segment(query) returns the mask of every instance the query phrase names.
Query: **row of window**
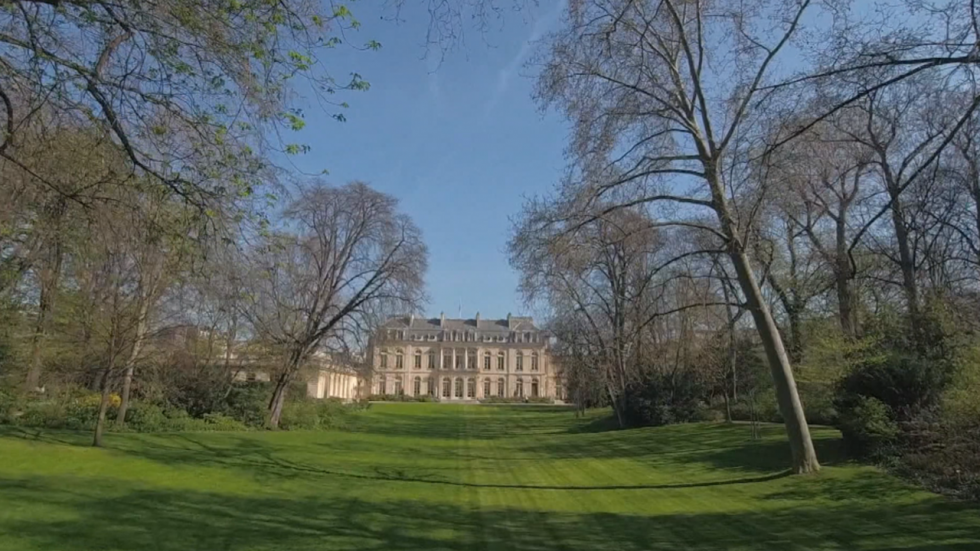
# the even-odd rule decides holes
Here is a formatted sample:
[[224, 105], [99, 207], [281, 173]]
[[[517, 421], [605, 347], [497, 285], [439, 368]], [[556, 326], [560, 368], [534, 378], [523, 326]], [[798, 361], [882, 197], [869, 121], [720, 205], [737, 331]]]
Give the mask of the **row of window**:
[[[465, 385], [465, 397], [470, 398], [476, 398], [477, 379], [473, 378], [465, 379], [458, 377], [454, 380], [445, 376], [442, 380], [441, 396], [445, 398], [463, 398]], [[393, 386], [389, 389], [387, 376], [382, 375], [379, 379], [378, 394], [385, 394], [392, 394], [399, 395], [404, 393], [401, 376], [395, 376]], [[418, 396], [423, 394], [423, 378], [417, 375], [413, 380], [412, 395]], [[525, 385], [523, 379], [517, 378], [513, 392], [513, 397], [525, 397]], [[436, 379], [428, 376], [425, 380], [425, 394], [435, 395]], [[539, 380], [534, 377], [530, 382], [530, 397], [538, 397], [540, 392]], [[505, 397], [506, 385], [504, 378], [498, 378], [496, 384], [496, 396]], [[483, 392], [482, 397], [492, 397], [491, 378], [484, 378], [483, 383]]]
[[[539, 341], [539, 335], [535, 332], [511, 332], [507, 334], [481, 334], [469, 331], [457, 331], [453, 330], [427, 334], [415, 333], [410, 334], [410, 340], [419, 341], [443, 341], [466, 342], [501, 342], [524, 343], [535, 343]], [[405, 331], [399, 330], [388, 330], [387, 337], [391, 340], [405, 340]]]
[[[471, 349], [467, 352], [460, 350], [454, 355], [452, 350], [444, 350], [443, 355], [443, 368], [463, 369], [467, 368], [476, 369], [477, 361], [477, 352]], [[404, 369], [404, 353], [399, 349], [394, 352], [394, 369]], [[385, 368], [391, 367], [389, 358], [390, 354], [387, 350], [381, 350], [380, 355], [380, 367]], [[530, 371], [539, 371], [539, 357], [537, 352], [531, 352], [530, 357]], [[516, 354], [515, 371], [524, 371], [524, 353], [519, 350]], [[422, 370], [423, 355], [421, 350], [415, 350], [413, 368]], [[431, 350], [427, 355], [428, 359], [427, 364], [427, 369], [436, 369], [437, 353]], [[505, 352], [498, 352], [496, 365], [499, 371], [505, 371], [506, 357]], [[491, 371], [493, 356], [489, 351], [484, 354], [483, 370]], [[469, 361], [464, 364], [464, 357]]]

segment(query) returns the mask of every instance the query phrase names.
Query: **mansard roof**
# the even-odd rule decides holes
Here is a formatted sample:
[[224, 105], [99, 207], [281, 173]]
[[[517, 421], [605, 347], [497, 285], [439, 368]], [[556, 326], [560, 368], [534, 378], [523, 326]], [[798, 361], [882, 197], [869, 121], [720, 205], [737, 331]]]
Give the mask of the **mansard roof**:
[[385, 329], [401, 329], [436, 332], [443, 330], [472, 331], [487, 332], [536, 331], [540, 330], [533, 324], [533, 318], [512, 316], [508, 319], [480, 319], [434, 318], [424, 318], [405, 315], [389, 318], [381, 327]]

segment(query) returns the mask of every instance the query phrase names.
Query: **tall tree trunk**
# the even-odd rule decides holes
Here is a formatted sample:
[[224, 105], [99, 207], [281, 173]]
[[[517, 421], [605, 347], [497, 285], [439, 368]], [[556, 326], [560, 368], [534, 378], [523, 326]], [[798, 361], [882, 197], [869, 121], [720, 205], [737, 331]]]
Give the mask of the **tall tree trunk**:
[[269, 414], [268, 427], [272, 429], [278, 429], [285, 401], [287, 397], [288, 389], [303, 360], [305, 353], [299, 349], [292, 352], [285, 368], [278, 378], [276, 384], [269, 406]]
[[43, 368], [42, 361], [42, 353], [49, 317], [54, 305], [54, 298], [60, 278], [63, 256], [61, 242], [55, 242], [54, 247], [52, 262], [41, 271], [40, 292], [38, 311], [31, 343], [31, 358], [25, 384], [25, 390], [29, 393], [38, 389]]
[[846, 221], [843, 212], [846, 207], [842, 205], [841, 209], [842, 213], [836, 218], [836, 228], [834, 268], [835, 286], [838, 303], [839, 323], [844, 336], [850, 340], [857, 336], [857, 326], [855, 317], [854, 300], [851, 285], [855, 274], [848, 250]]
[[144, 343], [148, 327], [148, 323], [147, 316], [149, 308], [149, 296], [142, 296], [140, 300], [137, 323], [135, 331], [134, 340], [130, 354], [126, 361], [121, 394], [121, 401], [116, 420], [117, 425], [123, 425], [124, 423], [130, 400], [131, 388], [135, 367]]
[[106, 417], [110, 399], [110, 381], [112, 368], [111, 364], [104, 369], [100, 381], [101, 397], [99, 411], [95, 428], [93, 442], [93, 446], [97, 447], [101, 447], [103, 443], [103, 435]]
[[[116, 322], [114, 318], [110, 330], [110, 337], [108, 355], [100, 380], [100, 387], [101, 397], [99, 411], [93, 437], [93, 446], [97, 447], [101, 447], [103, 442], [103, 435], [106, 417], [110, 399], [111, 381], [116, 359], [116, 345], [117, 331]], [[115, 316], [117, 311], [114, 308], [113, 315]]]
[[753, 318], [769, 362], [776, 392], [777, 401], [786, 427], [792, 455], [792, 467], [795, 473], [799, 474], [819, 471], [819, 464], [816, 455], [788, 356], [785, 350], [777, 327], [765, 302], [751, 267], [750, 261], [744, 251], [738, 250], [730, 254], [746, 299], [747, 307]]
[[779, 407], [786, 428], [792, 456], [792, 470], [798, 474], [816, 472], [820, 468], [797, 389], [790, 362], [777, 327], [763, 296], [730, 210], [716, 164], [706, 163], [706, 173], [712, 193], [713, 204], [723, 232], [728, 239], [729, 256], [733, 263], [740, 286], [745, 297], [747, 309], [752, 315], [769, 362]]

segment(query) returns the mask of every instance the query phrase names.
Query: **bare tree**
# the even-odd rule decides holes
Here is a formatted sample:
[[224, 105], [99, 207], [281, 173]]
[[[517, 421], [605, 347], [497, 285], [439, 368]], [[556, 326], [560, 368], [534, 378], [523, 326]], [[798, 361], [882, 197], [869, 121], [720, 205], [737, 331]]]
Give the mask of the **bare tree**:
[[774, 79], [774, 62], [800, 30], [804, 14], [812, 6], [809, 0], [743, 2], [736, 5], [689, 0], [604, 0], [596, 2], [572, 1], [566, 26], [549, 38], [537, 94], [544, 105], [558, 105], [576, 125], [569, 151], [575, 174], [568, 193], [589, 204], [615, 187], [643, 186], [648, 192], [634, 202], [656, 207], [660, 226], [682, 226], [708, 233], [723, 244], [769, 359], [779, 405], [790, 441], [793, 470], [798, 473], [817, 471], [819, 467], [788, 357], [749, 255], [748, 232], [766, 189], [752, 189], [748, 162], [765, 132], [762, 115], [771, 107], [770, 97], [759, 92]]
[[352, 325], [369, 329], [374, 309], [381, 303], [404, 310], [417, 310], [424, 300], [423, 279], [427, 264], [427, 251], [418, 229], [408, 216], [396, 212], [396, 200], [357, 181], [341, 187], [316, 184], [303, 189], [285, 212], [283, 232], [272, 234], [251, 252], [243, 311], [258, 338], [271, 344], [283, 359], [269, 408], [269, 426], [277, 428], [289, 386], [312, 353], [332, 339], [342, 340]]

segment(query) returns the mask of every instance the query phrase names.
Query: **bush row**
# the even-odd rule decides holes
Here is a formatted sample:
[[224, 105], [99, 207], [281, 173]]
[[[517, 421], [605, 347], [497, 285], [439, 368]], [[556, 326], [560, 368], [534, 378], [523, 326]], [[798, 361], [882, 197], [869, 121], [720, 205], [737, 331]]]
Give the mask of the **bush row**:
[[[119, 395], [111, 395], [106, 424], [106, 429], [142, 432], [240, 431], [260, 429], [265, 425], [269, 390], [264, 383], [246, 383], [232, 388], [221, 408], [193, 416], [185, 410], [171, 404], [134, 400], [128, 407], [125, 426], [120, 427], [115, 423], [120, 403]], [[44, 396], [19, 397], [12, 392], [0, 390], [0, 423], [39, 428], [78, 430], [95, 430], [101, 396], [93, 392], [76, 388], [68, 388], [58, 393]], [[284, 429], [334, 429], [346, 427], [351, 413], [366, 406], [359, 404], [345, 404], [337, 400], [315, 400], [304, 397], [289, 400], [284, 406], [279, 426]]]
[[398, 394], [375, 394], [368, 396], [367, 401], [394, 402], [415, 402], [426, 403], [439, 402], [439, 398], [436, 396], [426, 394], [417, 396], [402, 393]]

